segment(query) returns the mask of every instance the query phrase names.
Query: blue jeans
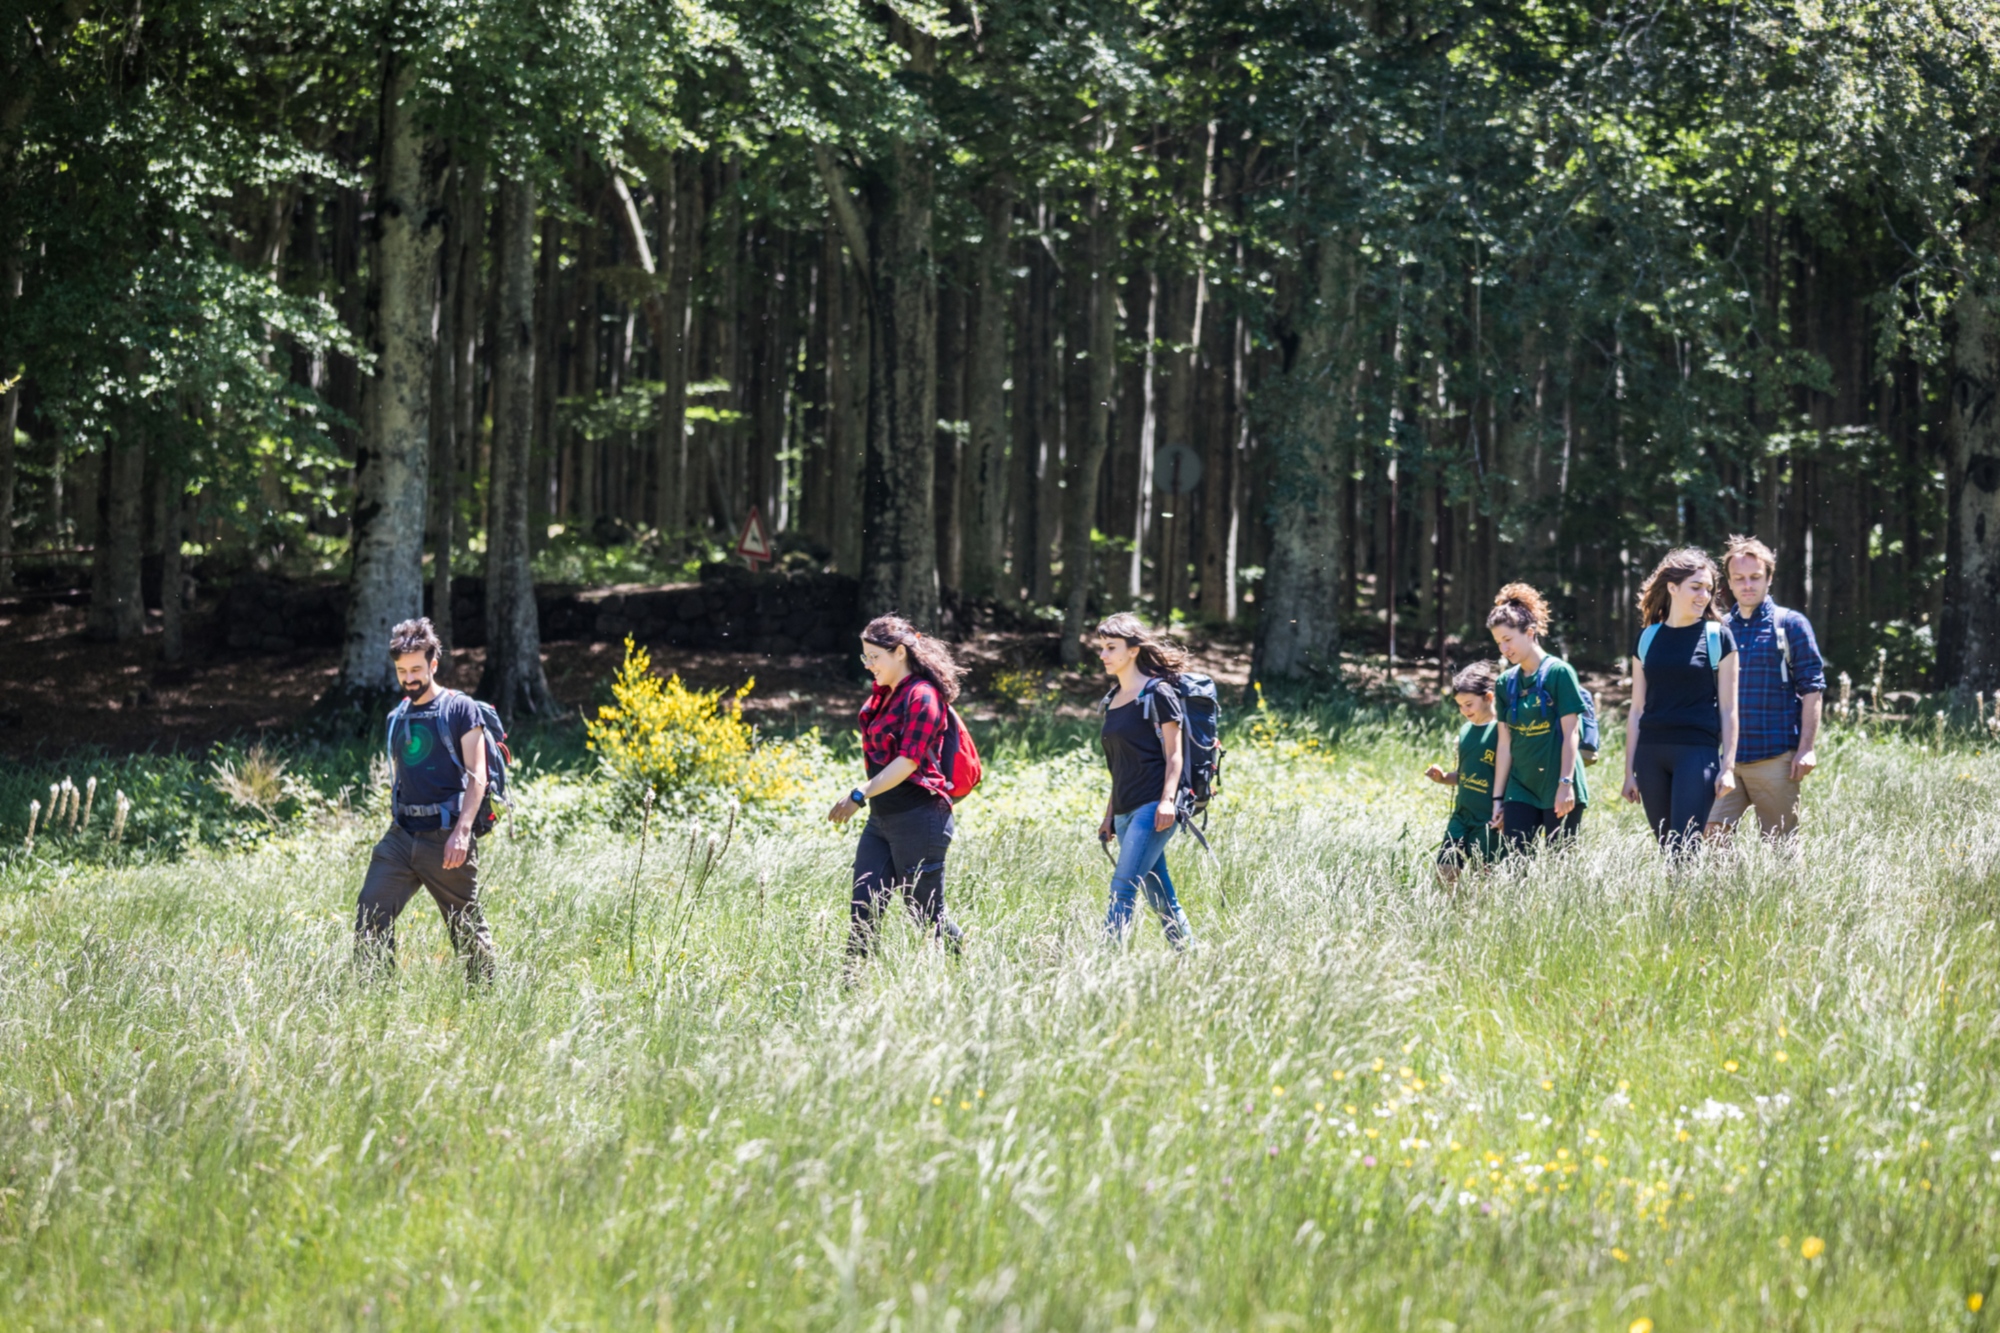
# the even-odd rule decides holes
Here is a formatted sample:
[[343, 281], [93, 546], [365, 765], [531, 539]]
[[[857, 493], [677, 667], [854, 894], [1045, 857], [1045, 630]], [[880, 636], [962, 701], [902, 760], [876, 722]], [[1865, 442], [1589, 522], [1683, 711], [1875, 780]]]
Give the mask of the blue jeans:
[[1142, 890], [1149, 906], [1161, 921], [1169, 944], [1180, 950], [1192, 939], [1188, 923], [1178, 903], [1164, 853], [1177, 828], [1157, 832], [1153, 826], [1157, 805], [1149, 803], [1130, 812], [1113, 817], [1119, 852], [1111, 883], [1110, 903], [1105, 927], [1108, 937], [1122, 941], [1130, 926], [1137, 894]]

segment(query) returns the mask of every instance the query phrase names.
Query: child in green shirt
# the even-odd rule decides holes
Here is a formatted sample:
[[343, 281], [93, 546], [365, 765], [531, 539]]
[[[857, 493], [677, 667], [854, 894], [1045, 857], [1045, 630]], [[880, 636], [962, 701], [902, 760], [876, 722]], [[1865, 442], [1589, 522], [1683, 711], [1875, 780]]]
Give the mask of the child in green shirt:
[[1455, 884], [1462, 866], [1488, 864], [1501, 854], [1500, 831], [1489, 826], [1493, 809], [1497, 730], [1494, 690], [1496, 674], [1493, 664], [1481, 662], [1465, 668], [1452, 679], [1453, 698], [1466, 722], [1457, 739], [1457, 766], [1448, 773], [1435, 763], [1424, 774], [1432, 781], [1457, 788], [1453, 812], [1437, 856], [1437, 875], [1447, 887]]

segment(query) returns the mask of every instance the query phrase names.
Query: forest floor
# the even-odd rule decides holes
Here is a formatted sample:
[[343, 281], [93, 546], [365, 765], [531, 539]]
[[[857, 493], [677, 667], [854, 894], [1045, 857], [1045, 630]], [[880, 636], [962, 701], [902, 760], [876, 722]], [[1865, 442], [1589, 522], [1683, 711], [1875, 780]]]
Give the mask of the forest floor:
[[[280, 654], [230, 651], [197, 608], [183, 663], [161, 663], [159, 615], [152, 612], [144, 639], [124, 644], [100, 644], [85, 637], [85, 609], [60, 603], [0, 599], [0, 755], [17, 758], [91, 745], [113, 753], [199, 749], [218, 741], [284, 728], [302, 717], [336, 677], [339, 653], [331, 649], [306, 649]], [[754, 676], [757, 686], [744, 705], [763, 726], [783, 731], [844, 726], [863, 697], [860, 673], [844, 656], [661, 649], [655, 652], [656, 667], [680, 673], [696, 689], [735, 688]], [[1092, 661], [1079, 670], [1062, 670], [1055, 632], [986, 630], [953, 645], [969, 671], [966, 714], [984, 718], [1036, 691], [1055, 694], [1054, 712], [1076, 717], [1086, 716], [1102, 691]], [[617, 644], [564, 642], [547, 645], [543, 656], [553, 692], [567, 709], [586, 710], [600, 702], [622, 656]], [[1435, 660], [1399, 664], [1392, 672], [1380, 654], [1349, 659], [1348, 685], [1366, 697], [1428, 705], [1442, 700], [1442, 686]], [[1197, 628], [1189, 634], [1197, 668], [1239, 691], [1249, 682], [1251, 645], [1246, 634], [1211, 635]], [[456, 649], [448, 682], [471, 689], [483, 670], [483, 648]], [[1621, 684], [1608, 676], [1585, 678], [1607, 704], [1623, 697]]]

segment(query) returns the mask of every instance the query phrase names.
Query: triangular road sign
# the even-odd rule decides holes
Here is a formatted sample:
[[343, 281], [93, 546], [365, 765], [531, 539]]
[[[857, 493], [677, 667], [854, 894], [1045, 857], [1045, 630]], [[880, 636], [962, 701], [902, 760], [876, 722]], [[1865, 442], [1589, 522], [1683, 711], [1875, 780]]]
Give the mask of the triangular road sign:
[[772, 561], [773, 555], [770, 542], [764, 527], [758, 507], [753, 505], [750, 509], [736, 547], [736, 553], [745, 558], [754, 570], [760, 562]]

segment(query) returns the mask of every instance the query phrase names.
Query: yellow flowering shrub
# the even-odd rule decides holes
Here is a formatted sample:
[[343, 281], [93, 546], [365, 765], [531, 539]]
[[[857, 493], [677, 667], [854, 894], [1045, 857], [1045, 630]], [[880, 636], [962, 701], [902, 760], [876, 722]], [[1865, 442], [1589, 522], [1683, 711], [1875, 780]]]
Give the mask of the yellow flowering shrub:
[[649, 788], [664, 798], [681, 792], [732, 796], [749, 803], [780, 800], [803, 792], [817, 738], [815, 732], [797, 742], [760, 743], [754, 727], [742, 716], [741, 701], [754, 689], [754, 677], [734, 692], [690, 690], [676, 674], [663, 679], [653, 672], [650, 653], [627, 637], [625, 658], [612, 685], [613, 704], [601, 707], [597, 719], [586, 721], [587, 744], [614, 781], [635, 799]]

